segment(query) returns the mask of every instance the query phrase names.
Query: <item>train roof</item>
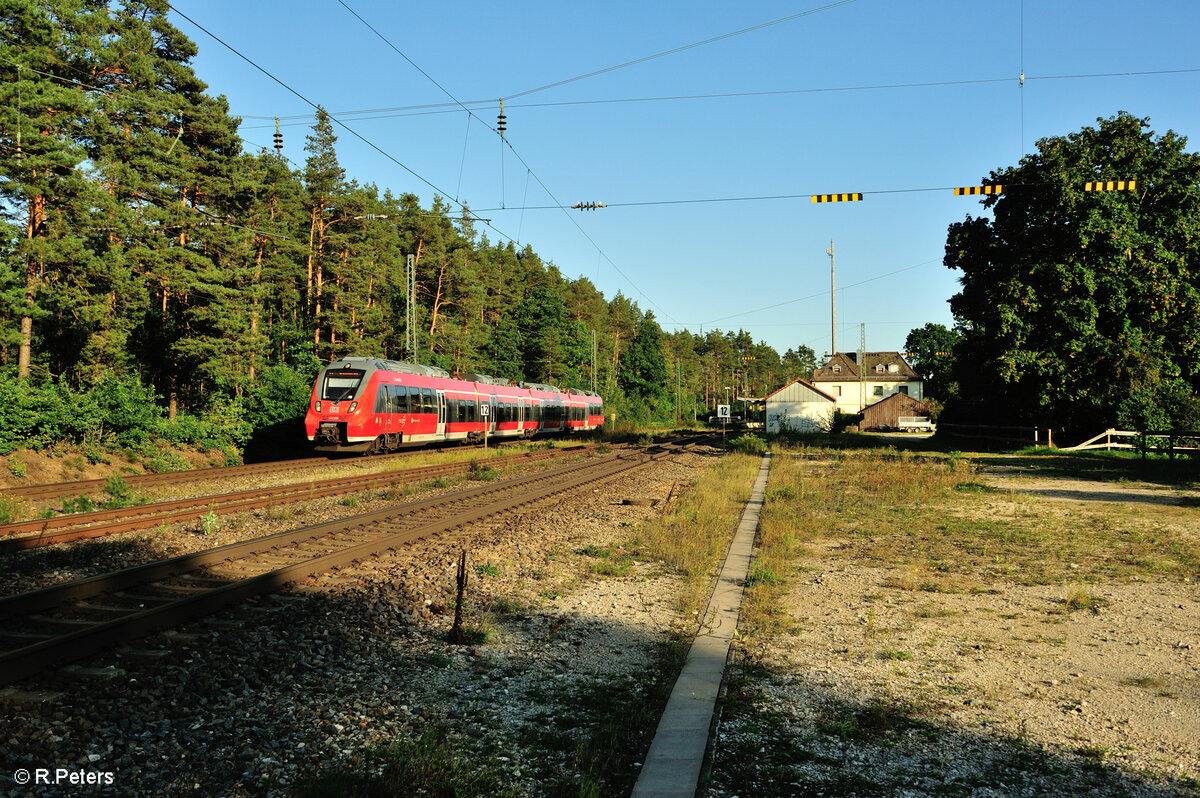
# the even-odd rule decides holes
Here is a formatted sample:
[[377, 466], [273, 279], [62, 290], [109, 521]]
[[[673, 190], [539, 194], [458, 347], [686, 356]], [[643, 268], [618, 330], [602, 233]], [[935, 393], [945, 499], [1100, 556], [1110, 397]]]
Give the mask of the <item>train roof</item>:
[[464, 373], [460, 375], [460, 379], [476, 383], [503, 386], [511, 386], [512, 382], [506, 379], [493, 377], [489, 375], [474, 373]]
[[527, 382], [521, 382], [517, 385], [522, 388], [547, 392], [561, 393], [562, 391], [557, 387], [552, 385]]
[[363, 357], [348, 357], [331, 362], [329, 368], [352, 368], [373, 369], [433, 377], [450, 378], [449, 372], [438, 367], [421, 364], [415, 364], [402, 361]]
[[461, 380], [468, 382], [505, 387], [517, 387], [529, 390], [600, 398], [600, 394], [590, 390], [572, 388], [564, 389], [548, 384], [529, 382], [514, 382], [510, 380], [472, 372], [464, 373], [455, 378], [446, 370], [439, 367], [388, 359], [365, 357], [344, 357], [329, 363], [328, 368], [348, 368], [368, 370], [372, 369], [432, 377]]

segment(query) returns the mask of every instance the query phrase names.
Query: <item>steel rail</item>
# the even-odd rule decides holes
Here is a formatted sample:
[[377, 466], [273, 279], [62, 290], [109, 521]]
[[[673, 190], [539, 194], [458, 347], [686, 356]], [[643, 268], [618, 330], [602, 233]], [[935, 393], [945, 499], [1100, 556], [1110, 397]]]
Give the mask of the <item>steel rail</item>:
[[[143, 487], [246, 477], [277, 472], [324, 466], [336, 467], [347, 462], [361, 462], [360, 458], [317, 457], [285, 461], [278, 461], [207, 468], [186, 471], [129, 475], [122, 478], [132, 487]], [[14, 487], [7, 489], [8, 495], [19, 500], [28, 501], [97, 494], [104, 491], [107, 479], [88, 479], [83, 480]], [[424, 449], [412, 449], [404, 451], [373, 456], [372, 461], [407, 458], [419, 453]], [[497, 443], [508, 442], [498, 438]]]
[[[186, 471], [130, 475], [122, 477], [131, 487], [143, 487], [182, 482], [197, 482], [253, 476], [260, 474], [326, 465], [337, 465], [338, 461], [327, 458], [309, 458], [301, 460], [282, 461], [198, 469]], [[19, 500], [32, 501], [101, 493], [105, 489], [106, 479], [88, 479], [84, 480], [23, 486], [8, 489], [9, 495]]]
[[[323, 480], [161, 502], [152, 504], [66, 515], [48, 519], [34, 519], [0, 526], [0, 554], [158, 526], [164, 524], [195, 520], [210, 511], [223, 515], [415, 481], [441, 476], [463, 474], [471, 468], [470, 463], [452, 463], [368, 474], [360, 474]], [[582, 446], [513, 455], [501, 455], [477, 461], [489, 465], [530, 462], [558, 457], [595, 447]]]
[[234, 544], [27, 593], [0, 599], [0, 619], [27, 616], [74, 601], [149, 583], [211, 565], [257, 554], [301, 541], [382, 523], [422, 508], [429, 509], [460, 503], [492, 493], [519, 493], [439, 519], [432, 519], [413, 528], [377, 535], [362, 542], [191, 595], [0, 654], [0, 684], [7, 684], [39, 673], [50, 667], [87, 656], [115, 644], [204, 615], [251, 596], [272, 592], [297, 581], [363, 559], [429, 535], [459, 527], [645, 465], [658, 458], [651, 456], [608, 455], [602, 458], [400, 506]]

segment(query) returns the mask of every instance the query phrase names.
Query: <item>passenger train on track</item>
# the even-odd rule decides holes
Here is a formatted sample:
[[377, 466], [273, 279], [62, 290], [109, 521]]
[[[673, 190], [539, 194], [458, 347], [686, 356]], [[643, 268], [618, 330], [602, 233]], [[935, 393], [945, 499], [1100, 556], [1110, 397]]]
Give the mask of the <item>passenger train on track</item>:
[[594, 430], [604, 425], [603, 401], [598, 394], [588, 391], [562, 390], [551, 385], [511, 382], [478, 374], [466, 374], [456, 378], [441, 368], [384, 359], [349, 357], [332, 362], [317, 375], [305, 421], [307, 437], [317, 451], [374, 453], [430, 443], [483, 441], [485, 434], [490, 438], [509, 440], [541, 434], [566, 434]]

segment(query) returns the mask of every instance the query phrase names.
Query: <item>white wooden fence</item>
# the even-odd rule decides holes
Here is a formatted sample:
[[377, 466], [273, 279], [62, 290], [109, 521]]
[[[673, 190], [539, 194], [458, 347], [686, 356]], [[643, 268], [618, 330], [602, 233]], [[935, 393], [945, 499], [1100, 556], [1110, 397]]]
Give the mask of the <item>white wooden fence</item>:
[[1147, 452], [1166, 453], [1173, 458], [1178, 454], [1193, 456], [1200, 454], [1200, 432], [1175, 430], [1142, 432], [1119, 430], [1111, 428], [1076, 446], [1064, 447], [1063, 451], [1103, 450], [1123, 449], [1139, 451], [1144, 458]]

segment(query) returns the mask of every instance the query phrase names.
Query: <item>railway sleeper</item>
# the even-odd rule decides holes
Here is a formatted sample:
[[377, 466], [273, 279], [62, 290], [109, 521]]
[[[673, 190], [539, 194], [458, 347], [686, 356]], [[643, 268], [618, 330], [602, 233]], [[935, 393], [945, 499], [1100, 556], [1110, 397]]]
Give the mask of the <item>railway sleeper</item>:
[[151, 661], [160, 660], [170, 656], [171, 652], [166, 649], [155, 649], [135, 648], [127, 646], [122, 646], [115, 651], [120, 656], [135, 659]]
[[219, 580], [221, 584], [226, 584], [231, 580], [239, 580], [258, 575], [267, 572], [262, 569], [251, 566], [243, 567], [235, 567], [213, 565], [206, 568], [206, 573], [221, 577], [229, 577], [226, 579]]
[[112, 679], [125, 676], [127, 671], [116, 666], [94, 667], [70, 664], [61, 666], [55, 670], [63, 676], [88, 679]]
[[132, 593], [123, 591], [112, 594], [113, 597], [132, 602], [136, 602], [141, 604], [150, 603], [166, 603], [175, 600], [175, 596], [167, 596], [138, 593]]
[[16, 632], [6, 631], [0, 633], [0, 639], [16, 641], [19, 645], [13, 648], [18, 648], [45, 640], [52, 639], [56, 635], [45, 633], [23, 632]]
[[27, 621], [45, 625], [65, 627], [65, 628], [78, 629], [87, 628], [95, 625], [95, 621], [91, 620], [86, 620], [62, 618], [46, 615], [36, 614], [27, 617]]
[[85, 600], [77, 602], [74, 606], [75, 609], [108, 614], [127, 614], [138, 611], [143, 608], [135, 606], [121, 606], [113, 604], [97, 603]]
[[259, 561], [266, 564], [290, 564], [296, 562], [298, 558], [294, 556], [290, 556], [277, 554], [260, 554], [255, 558]]

